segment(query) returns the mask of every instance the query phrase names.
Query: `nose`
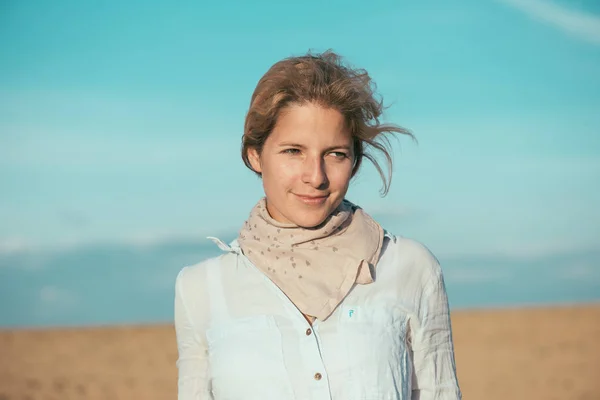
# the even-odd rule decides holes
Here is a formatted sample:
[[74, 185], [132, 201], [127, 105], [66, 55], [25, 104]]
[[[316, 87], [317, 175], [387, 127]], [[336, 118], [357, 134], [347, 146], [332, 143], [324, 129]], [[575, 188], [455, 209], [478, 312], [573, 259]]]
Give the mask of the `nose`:
[[303, 165], [303, 169], [302, 178], [303, 182], [310, 185], [316, 189], [322, 189], [326, 188], [329, 182], [328, 181], [325, 162], [322, 157], [307, 157], [304, 161]]

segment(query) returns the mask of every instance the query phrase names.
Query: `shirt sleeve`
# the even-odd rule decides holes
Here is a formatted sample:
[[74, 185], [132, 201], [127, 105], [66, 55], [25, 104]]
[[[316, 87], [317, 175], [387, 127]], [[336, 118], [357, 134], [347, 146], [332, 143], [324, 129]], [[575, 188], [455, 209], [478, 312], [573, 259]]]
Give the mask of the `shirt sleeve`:
[[186, 267], [177, 276], [175, 288], [174, 322], [177, 340], [178, 354], [177, 366], [178, 370], [178, 400], [206, 400], [213, 399], [210, 389], [208, 369], [207, 346], [205, 340], [205, 335], [197, 329], [190, 317], [190, 313], [186, 301], [186, 297], [184, 292]]
[[424, 290], [421, 298], [418, 315], [418, 321], [411, 327], [413, 331], [411, 335], [411, 346], [413, 362], [412, 391], [412, 400], [458, 400], [462, 398], [461, 392], [457, 380], [448, 300], [442, 273], [438, 263], [436, 261], [434, 274]]

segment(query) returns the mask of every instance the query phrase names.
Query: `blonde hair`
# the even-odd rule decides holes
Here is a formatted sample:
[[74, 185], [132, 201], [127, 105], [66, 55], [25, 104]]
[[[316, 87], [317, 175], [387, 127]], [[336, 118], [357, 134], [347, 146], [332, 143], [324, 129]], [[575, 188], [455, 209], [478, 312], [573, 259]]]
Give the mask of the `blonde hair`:
[[[383, 180], [382, 195], [387, 194], [391, 183], [392, 171], [391, 145], [386, 134], [398, 133], [408, 135], [415, 140], [411, 132], [397, 125], [380, 123], [379, 119], [384, 109], [382, 100], [377, 100], [376, 85], [364, 69], [355, 69], [343, 62], [342, 57], [329, 50], [320, 54], [308, 54], [304, 56], [286, 58], [274, 64], [259, 81], [252, 96], [249, 110], [246, 116], [242, 144], [242, 158], [246, 166], [255, 172], [250, 163], [248, 156], [248, 150], [254, 147], [260, 155], [265, 142], [273, 129], [282, 110], [289, 105], [298, 104], [314, 103], [326, 108], [336, 109], [343, 115], [352, 137], [355, 157], [352, 176], [358, 172], [364, 157], [371, 161]], [[372, 149], [382, 153], [387, 162], [387, 176], [372, 153], [367, 150]]]

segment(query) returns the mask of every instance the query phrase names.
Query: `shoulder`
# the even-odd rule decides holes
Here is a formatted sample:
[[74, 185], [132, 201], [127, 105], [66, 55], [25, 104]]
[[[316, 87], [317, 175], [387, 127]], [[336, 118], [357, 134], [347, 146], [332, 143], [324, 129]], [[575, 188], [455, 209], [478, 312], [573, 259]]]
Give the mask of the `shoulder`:
[[216, 264], [221, 264], [224, 255], [220, 255], [220, 256], [209, 258], [195, 264], [183, 267], [176, 276], [176, 292], [182, 294], [206, 285], [205, 282], [207, 278], [207, 271], [210, 266]]
[[413, 239], [401, 236], [390, 234], [386, 234], [387, 239], [384, 244], [380, 261], [387, 270], [387, 264], [391, 264], [389, 269], [393, 270], [401, 274], [403, 279], [411, 278], [419, 282], [423, 285], [439, 278], [442, 273], [440, 264], [438, 260], [431, 250], [422, 243]]
[[402, 258], [408, 260], [421, 264], [428, 264], [432, 266], [437, 265], [439, 266], [439, 261], [430, 249], [425, 245], [417, 240], [405, 237], [399, 235], [387, 234], [388, 242], [384, 249], [385, 254], [389, 253], [396, 257]]
[[206, 281], [208, 277], [208, 270], [213, 267], [222, 271], [225, 270], [231, 270], [236, 264], [236, 259], [237, 255], [233, 252], [228, 252], [218, 256], [209, 258], [195, 264], [183, 267], [179, 272], [176, 279], [176, 289], [179, 291], [187, 291], [190, 289], [198, 290], [198, 288], [206, 286]]

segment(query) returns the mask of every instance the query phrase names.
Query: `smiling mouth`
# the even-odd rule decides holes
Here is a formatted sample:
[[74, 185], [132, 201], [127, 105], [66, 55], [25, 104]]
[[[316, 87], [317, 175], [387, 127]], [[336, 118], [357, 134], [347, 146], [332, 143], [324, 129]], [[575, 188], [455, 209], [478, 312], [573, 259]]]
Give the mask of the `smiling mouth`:
[[320, 196], [307, 196], [295, 194], [303, 203], [310, 205], [318, 205], [324, 203], [325, 201], [328, 197], [328, 195]]

